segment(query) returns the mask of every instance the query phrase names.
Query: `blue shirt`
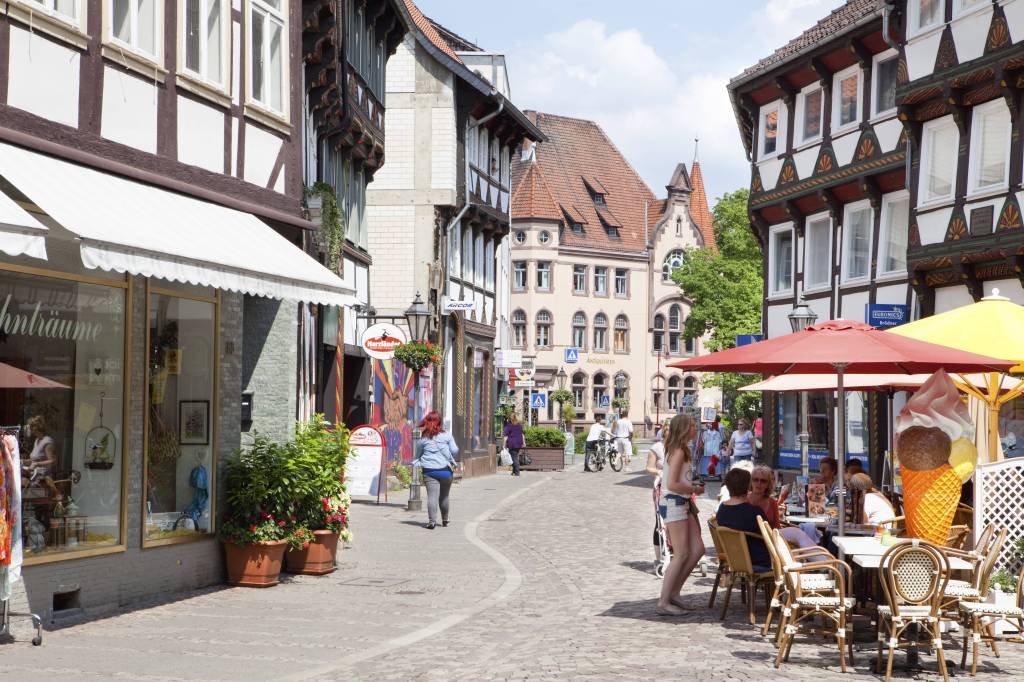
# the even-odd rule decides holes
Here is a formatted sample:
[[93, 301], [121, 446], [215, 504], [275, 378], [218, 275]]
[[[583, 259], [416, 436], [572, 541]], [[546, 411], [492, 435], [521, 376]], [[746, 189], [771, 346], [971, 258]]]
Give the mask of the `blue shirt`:
[[451, 435], [443, 431], [431, 438], [421, 438], [416, 444], [416, 456], [413, 461], [414, 465], [421, 467], [425, 470], [430, 469], [442, 469], [455, 464], [454, 456], [459, 453], [459, 449]]
[[[764, 516], [764, 512], [757, 506], [747, 503], [736, 505], [720, 504], [716, 516], [719, 526], [752, 533], [760, 536], [760, 530], [757, 520], [757, 516]], [[766, 546], [761, 538], [747, 538], [749, 554], [753, 565], [764, 571], [772, 570], [771, 559]]]

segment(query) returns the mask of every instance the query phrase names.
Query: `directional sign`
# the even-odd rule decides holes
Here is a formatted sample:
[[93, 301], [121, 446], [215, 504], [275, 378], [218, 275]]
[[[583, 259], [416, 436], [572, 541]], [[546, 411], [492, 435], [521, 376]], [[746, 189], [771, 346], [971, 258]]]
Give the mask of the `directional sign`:
[[565, 363], [578, 363], [579, 359], [579, 348], [565, 348]]
[[602, 408], [607, 408], [611, 406], [611, 399], [609, 395], [603, 395], [600, 397], [599, 406]]
[[530, 402], [531, 409], [546, 409], [547, 405], [547, 395], [544, 393], [534, 393], [531, 397], [531, 404]]

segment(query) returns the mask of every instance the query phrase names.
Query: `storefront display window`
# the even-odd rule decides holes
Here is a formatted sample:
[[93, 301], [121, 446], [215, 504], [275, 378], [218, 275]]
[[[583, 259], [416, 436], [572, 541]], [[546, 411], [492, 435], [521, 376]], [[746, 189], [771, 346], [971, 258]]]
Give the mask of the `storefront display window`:
[[127, 284], [123, 279], [106, 286], [101, 279], [58, 274], [30, 274], [3, 269], [0, 273], [0, 426], [18, 436], [22, 474], [22, 528], [25, 561], [111, 547], [123, 544], [124, 395]]
[[472, 357], [473, 362], [472, 367], [473, 404], [472, 421], [472, 445], [474, 451], [482, 448], [482, 430], [485, 417], [483, 407], [484, 369], [484, 353], [479, 350], [474, 350]]
[[216, 342], [216, 299], [212, 297], [185, 297], [170, 291], [151, 291], [148, 298], [146, 445], [145, 494], [145, 538], [148, 542], [193, 537], [213, 531], [211, 493], [214, 489], [215, 412]]

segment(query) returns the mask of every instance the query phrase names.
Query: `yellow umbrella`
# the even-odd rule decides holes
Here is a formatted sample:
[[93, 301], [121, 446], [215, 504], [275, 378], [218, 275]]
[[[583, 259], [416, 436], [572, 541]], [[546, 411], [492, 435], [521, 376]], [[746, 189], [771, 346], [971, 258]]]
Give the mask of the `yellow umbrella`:
[[[998, 289], [993, 289], [992, 294], [975, 303], [890, 329], [888, 332], [1018, 363], [1011, 372], [1024, 372], [1024, 308], [999, 295]], [[982, 386], [966, 381], [958, 382], [960, 389], [985, 403], [988, 410], [988, 443], [986, 459], [993, 460], [1001, 458], [1001, 450], [999, 446], [998, 421], [1000, 407], [1024, 393], [1024, 380], [1006, 382], [1003, 376], [994, 372], [984, 376]]]

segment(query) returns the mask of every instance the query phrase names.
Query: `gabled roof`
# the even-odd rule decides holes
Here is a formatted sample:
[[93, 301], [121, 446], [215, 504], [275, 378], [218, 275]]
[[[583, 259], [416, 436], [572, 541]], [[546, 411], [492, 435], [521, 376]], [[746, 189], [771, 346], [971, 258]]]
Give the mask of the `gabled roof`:
[[474, 43], [443, 26], [429, 17], [425, 17], [427, 21], [431, 24], [438, 34], [441, 39], [445, 41], [452, 50], [458, 52], [483, 52], [484, 50]]
[[593, 175], [585, 175], [581, 177], [583, 181], [591, 191], [596, 194], [608, 194], [607, 190], [597, 177]]
[[594, 207], [602, 223], [608, 227], [621, 228], [622, 224], [615, 216], [612, 211], [608, 208], [607, 204], [596, 204]]
[[692, 192], [690, 200], [690, 213], [693, 220], [696, 224], [702, 235], [705, 247], [712, 250], [716, 250], [716, 244], [713, 226], [713, 216], [710, 209], [705, 189], [699, 162], [694, 160], [690, 177]]
[[[642, 253], [645, 249], [646, 227], [644, 206], [656, 203], [655, 196], [634, 169], [597, 124], [592, 121], [536, 112], [527, 112], [548, 140], [537, 146], [532, 160], [516, 155], [513, 164], [513, 182], [522, 182], [527, 175], [527, 165], [534, 164], [556, 203], [570, 216], [577, 212], [585, 225], [584, 234], [577, 234], [565, 229], [561, 238], [561, 245], [611, 250], [622, 253]], [[588, 192], [585, 176], [605, 189], [605, 204], [599, 209]], [[529, 211], [519, 211], [513, 202], [512, 220], [527, 220], [540, 217]], [[602, 227], [602, 216], [606, 225], [619, 228], [619, 238], [610, 237]]]
[[513, 178], [513, 191], [511, 200], [512, 214], [529, 215], [537, 219], [560, 221], [564, 218], [535, 163], [523, 163], [521, 176]]
[[450, 58], [461, 64], [461, 60], [446, 40], [443, 39], [436, 29], [434, 22], [422, 14], [422, 13], [412, 0], [404, 0], [406, 6], [416, 26], [428, 40]]
[[782, 63], [816, 47], [824, 40], [835, 37], [881, 14], [880, 0], [847, 0], [846, 3], [770, 55], [745, 70], [730, 81], [730, 88], [755, 77]]
[[684, 163], [679, 163], [676, 168], [666, 189], [671, 192], [672, 191], [691, 192], [693, 188], [691, 184], [690, 178]]

